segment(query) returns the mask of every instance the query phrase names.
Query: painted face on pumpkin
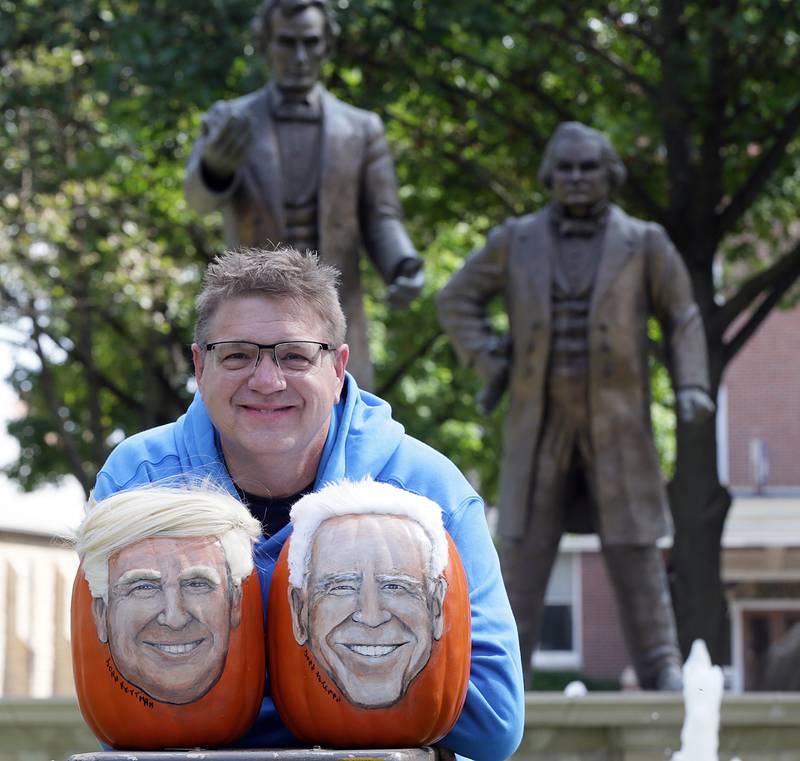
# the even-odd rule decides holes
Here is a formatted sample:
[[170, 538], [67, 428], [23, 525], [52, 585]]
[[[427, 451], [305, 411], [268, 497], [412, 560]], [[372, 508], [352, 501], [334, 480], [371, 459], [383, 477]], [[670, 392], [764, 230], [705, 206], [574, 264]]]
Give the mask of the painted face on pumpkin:
[[180, 538], [156, 537], [132, 543], [109, 558], [109, 601], [107, 607], [100, 597], [94, 600], [94, 613], [99, 639], [108, 642], [115, 665], [125, 679], [159, 701], [180, 704], [192, 702], [204, 696], [218, 680], [224, 668], [231, 628], [238, 626], [241, 609], [241, 589], [231, 584], [223, 550], [215, 538]]
[[375, 514], [332, 518], [321, 524], [313, 539], [308, 571], [302, 589], [290, 588], [295, 637], [299, 644], [307, 643], [314, 657], [330, 676], [351, 703], [366, 708], [386, 707], [398, 701], [429, 660], [433, 641], [441, 637], [443, 626], [442, 605], [446, 588], [444, 578], [430, 579], [430, 541], [416, 522], [400, 516]]

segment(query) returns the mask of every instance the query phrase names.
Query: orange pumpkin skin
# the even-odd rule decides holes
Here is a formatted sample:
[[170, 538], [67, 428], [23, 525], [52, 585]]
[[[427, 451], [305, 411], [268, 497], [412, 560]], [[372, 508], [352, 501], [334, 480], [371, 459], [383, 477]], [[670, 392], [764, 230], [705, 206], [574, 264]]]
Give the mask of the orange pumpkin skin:
[[323, 668], [317, 664], [307, 644], [299, 646], [294, 637], [288, 594], [288, 549], [291, 538], [284, 545], [273, 574], [268, 598], [267, 643], [271, 695], [281, 718], [291, 733], [304, 742], [336, 748], [364, 748], [409, 747], [432, 744], [448, 733], [459, 717], [466, 695], [469, 680], [471, 648], [469, 595], [466, 577], [457, 549], [448, 534], [449, 561], [444, 573], [448, 586], [444, 601], [444, 630], [440, 639], [433, 642], [429, 660], [397, 703], [385, 708], [361, 708], [350, 703]]
[[91, 609], [92, 597], [83, 573], [79, 567], [72, 590], [71, 615], [73, 672], [80, 709], [86, 723], [100, 741], [117, 749], [156, 750], [168, 748], [215, 747], [227, 744], [242, 736], [253, 724], [262, 702], [265, 674], [263, 610], [258, 575], [254, 572], [242, 582], [241, 622], [231, 630], [225, 665], [219, 679], [204, 696], [193, 702], [178, 705], [158, 701], [124, 679], [114, 664], [108, 644], [99, 641]]

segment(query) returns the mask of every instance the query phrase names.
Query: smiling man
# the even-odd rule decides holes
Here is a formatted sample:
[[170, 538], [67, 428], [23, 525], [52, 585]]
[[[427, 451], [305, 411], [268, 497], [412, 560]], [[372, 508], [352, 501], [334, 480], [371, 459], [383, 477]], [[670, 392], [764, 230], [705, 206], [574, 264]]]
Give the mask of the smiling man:
[[365, 481], [335, 484], [301, 499], [292, 509], [292, 522], [295, 532], [290, 549], [290, 601], [295, 639], [301, 645], [308, 643], [310, 651], [352, 704], [366, 708], [388, 707], [399, 700], [429, 660], [433, 643], [441, 637], [444, 625], [443, 602], [448, 587], [443, 573], [447, 558], [446, 540], [438, 507], [429, 500], [385, 484]]
[[316, 251], [342, 273], [343, 306], [348, 322], [347, 340], [352, 354], [349, 369], [363, 388], [371, 388], [372, 377], [361, 283], [361, 252], [362, 248], [388, 287], [389, 304], [404, 309], [420, 291], [424, 282], [422, 262], [403, 225], [392, 158], [379, 116], [341, 101], [320, 84], [321, 67], [330, 54], [338, 29], [329, 0], [264, 0], [254, 22], [256, 43], [270, 65], [271, 78], [265, 87], [236, 99], [216, 102], [204, 117], [202, 129], [186, 166], [185, 193], [189, 204], [200, 213], [221, 209], [227, 246], [263, 247], [275, 243]]
[[[513, 753], [522, 735], [524, 709], [516, 629], [501, 579], [497, 555], [486, 525], [483, 502], [451, 461], [405, 433], [386, 402], [360, 388], [346, 369], [349, 357], [345, 320], [336, 289], [337, 272], [312, 254], [281, 247], [274, 250], [234, 250], [216, 258], [209, 266], [196, 305], [195, 339], [192, 348], [198, 392], [186, 413], [175, 422], [134, 435], [117, 446], [98, 475], [94, 493], [98, 499], [131, 486], [164, 479], [209, 477], [247, 505], [251, 513], [263, 522], [263, 536], [254, 549], [265, 607], [275, 562], [291, 532], [289, 509], [302, 497], [340, 479], [359, 480], [367, 476], [425, 496], [441, 508], [443, 524], [457, 545], [470, 589], [472, 644], [470, 683], [462, 715], [441, 743], [445, 748], [481, 761], [500, 761]], [[293, 747], [299, 743], [281, 722], [267, 688], [258, 722], [240, 742], [242, 747]], [[397, 659], [412, 651], [401, 677], [380, 700], [410, 679], [434, 632], [413, 648], [399, 648]], [[410, 566], [385, 589], [406, 588], [409, 610], [419, 610], [420, 593]], [[355, 642], [349, 657], [379, 657], [381, 649], [400, 645], [400, 641]], [[381, 558], [371, 557], [372, 570], [359, 571], [364, 590], [373, 589]], [[369, 656], [357, 646], [378, 647]]]
[[93, 598], [93, 615], [99, 640], [108, 643], [114, 664], [123, 678], [160, 702], [183, 704], [198, 700], [212, 688], [223, 672], [231, 630], [239, 626], [241, 614], [241, 581], [253, 571], [252, 544], [260, 534], [260, 526], [242, 504], [223, 491], [149, 487], [120, 492], [93, 505], [78, 530], [76, 543]]

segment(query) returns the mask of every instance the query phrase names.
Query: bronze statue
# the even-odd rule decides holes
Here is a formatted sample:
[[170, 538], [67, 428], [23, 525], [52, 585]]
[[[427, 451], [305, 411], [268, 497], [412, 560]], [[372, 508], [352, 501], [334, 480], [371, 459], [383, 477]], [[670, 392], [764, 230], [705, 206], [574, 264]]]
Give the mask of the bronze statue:
[[239, 98], [215, 103], [204, 117], [201, 131], [186, 166], [185, 193], [190, 206], [202, 213], [222, 209], [226, 244], [230, 247], [260, 247], [278, 243], [319, 251], [321, 259], [341, 270], [341, 297], [348, 325], [347, 340], [351, 351], [349, 370], [363, 387], [370, 388], [372, 383], [359, 263], [362, 245], [388, 286], [389, 305], [405, 308], [424, 286], [423, 264], [403, 225], [393, 163], [380, 117], [338, 100], [320, 84], [320, 69], [339, 30], [327, 0], [265, 0], [253, 22], [257, 42], [272, 68], [272, 79], [264, 88]]
[[[509, 219], [489, 232], [485, 246], [473, 253], [439, 295], [440, 319], [463, 363], [475, 369], [485, 383], [481, 399], [484, 410], [492, 408], [508, 385], [511, 398], [506, 422], [499, 505], [502, 571], [517, 620], [523, 660], [530, 658], [535, 646], [546, 586], [563, 532], [599, 533], [606, 564], [617, 595], [623, 628], [640, 685], [645, 689], [678, 690], [681, 686], [681, 661], [665, 571], [655, 542], [671, 530], [665, 493], [651, 430], [647, 319], [653, 313], [662, 326], [680, 417], [690, 421], [711, 414], [705, 336], [686, 267], [661, 226], [630, 217], [610, 201], [611, 193], [623, 183], [626, 169], [604, 134], [576, 122], [561, 123], [545, 149], [539, 177], [552, 194], [551, 203], [535, 214]], [[510, 326], [509, 337], [495, 335], [487, 319], [487, 304], [493, 296], [503, 293]]]

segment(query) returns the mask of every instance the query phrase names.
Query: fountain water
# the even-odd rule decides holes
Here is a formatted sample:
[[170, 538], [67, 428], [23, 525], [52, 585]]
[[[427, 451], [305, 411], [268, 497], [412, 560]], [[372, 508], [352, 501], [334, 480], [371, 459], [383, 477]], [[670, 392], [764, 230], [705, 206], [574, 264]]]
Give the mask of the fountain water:
[[712, 664], [705, 643], [701, 640], [695, 640], [683, 668], [685, 717], [681, 735], [681, 749], [672, 756], [672, 761], [718, 761], [718, 739], [720, 716], [720, 708], [723, 690], [723, 675], [720, 667]]

